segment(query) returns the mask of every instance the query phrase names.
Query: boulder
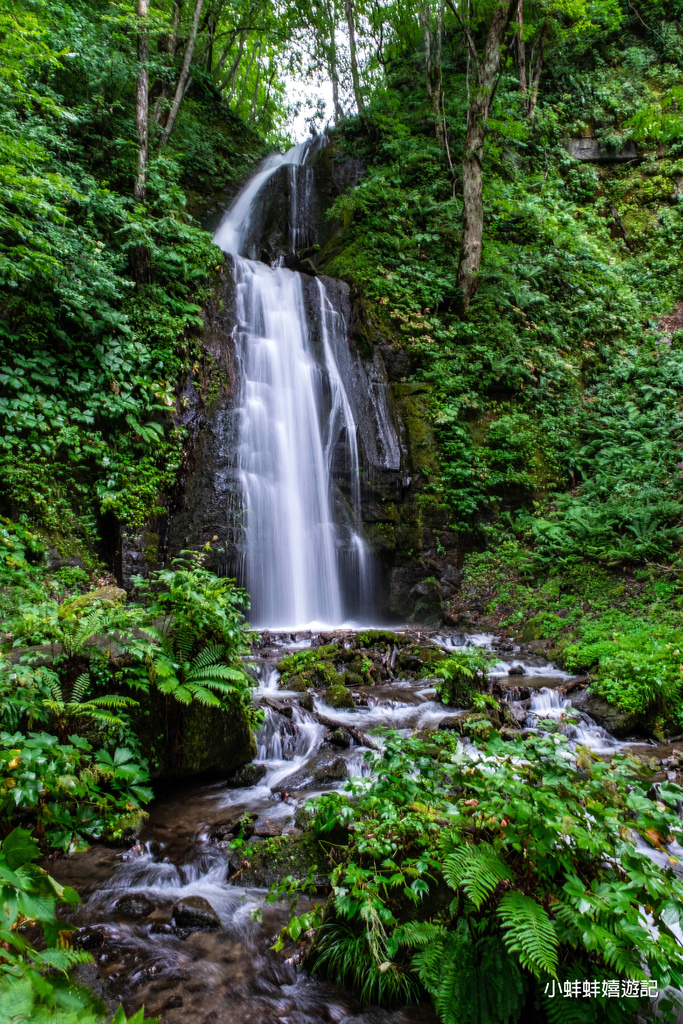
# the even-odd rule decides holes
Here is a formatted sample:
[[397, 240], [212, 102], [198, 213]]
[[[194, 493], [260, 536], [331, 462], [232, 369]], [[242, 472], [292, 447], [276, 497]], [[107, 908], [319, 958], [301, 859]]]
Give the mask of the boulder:
[[221, 923], [219, 916], [209, 902], [201, 896], [188, 896], [178, 901], [173, 908], [173, 916], [177, 927], [193, 930], [214, 930], [219, 928]]
[[345, 759], [334, 752], [329, 750], [318, 754], [299, 769], [281, 781], [274, 787], [273, 792], [287, 792], [317, 787], [317, 785], [342, 781], [347, 778], [347, 765]]
[[254, 828], [254, 836], [263, 839], [277, 837], [282, 835], [282, 824], [269, 819], [258, 820]]
[[122, 917], [130, 919], [138, 919], [147, 916], [153, 912], [155, 908], [155, 904], [143, 893], [128, 893], [117, 901], [114, 908], [115, 913]]
[[588, 715], [599, 725], [618, 738], [626, 736], [634, 732], [639, 724], [639, 716], [633, 713], [624, 711], [594, 693], [588, 686], [585, 690], [574, 691], [571, 695], [571, 703], [574, 708]]
[[333, 731], [329, 738], [330, 742], [335, 746], [342, 748], [348, 748], [351, 743], [351, 737], [347, 730], [341, 727], [339, 727]]
[[334, 708], [347, 708], [352, 709], [356, 707], [351, 692], [346, 686], [340, 685], [335, 685], [330, 687], [326, 690], [324, 699], [327, 704]]
[[241, 788], [245, 788], [255, 786], [263, 779], [267, 772], [267, 765], [250, 763], [238, 769], [236, 773], [227, 780], [226, 784], [228, 787]]
[[313, 695], [307, 692], [303, 692], [297, 700], [299, 706], [306, 711], [313, 712], [315, 708], [315, 705]]
[[81, 595], [65, 603], [60, 610], [64, 614], [66, 614], [86, 608], [88, 606], [98, 602], [108, 605], [123, 604], [127, 598], [127, 594], [125, 590], [116, 586], [110, 585], [101, 587]]

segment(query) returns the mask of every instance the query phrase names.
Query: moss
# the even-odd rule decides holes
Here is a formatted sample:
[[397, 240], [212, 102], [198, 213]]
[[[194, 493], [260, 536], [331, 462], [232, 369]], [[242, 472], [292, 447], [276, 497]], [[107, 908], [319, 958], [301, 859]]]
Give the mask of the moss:
[[337, 684], [328, 688], [325, 694], [325, 702], [335, 708], [348, 708], [353, 709], [355, 705], [351, 691], [344, 685]]
[[359, 646], [364, 647], [375, 647], [384, 644], [395, 645], [400, 648], [412, 642], [412, 638], [409, 636], [401, 635], [388, 630], [367, 630], [358, 634], [356, 639]]

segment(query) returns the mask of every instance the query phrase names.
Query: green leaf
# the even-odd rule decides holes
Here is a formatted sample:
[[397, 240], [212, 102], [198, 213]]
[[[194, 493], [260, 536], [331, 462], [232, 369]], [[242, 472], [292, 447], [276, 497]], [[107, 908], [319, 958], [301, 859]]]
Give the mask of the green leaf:
[[40, 853], [38, 844], [29, 831], [18, 826], [10, 833], [2, 843], [1, 849], [11, 870], [15, 869], [39, 857]]

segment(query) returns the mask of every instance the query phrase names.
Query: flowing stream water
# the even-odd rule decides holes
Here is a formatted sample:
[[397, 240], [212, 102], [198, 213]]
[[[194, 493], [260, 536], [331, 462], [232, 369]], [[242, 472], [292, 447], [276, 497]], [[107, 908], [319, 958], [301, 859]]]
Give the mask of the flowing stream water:
[[[287, 905], [263, 903], [268, 885], [293, 869], [286, 864], [262, 864], [255, 875], [251, 870], [251, 853], [273, 836], [301, 834], [295, 818], [298, 809], [313, 795], [343, 789], [349, 778], [367, 775], [366, 754], [382, 742], [371, 731], [381, 725], [408, 735], [444, 724], [459, 712], [434, 701], [433, 681], [408, 674], [380, 685], [354, 688], [355, 709], [334, 709], [315, 694], [312, 711], [300, 706], [301, 694], [279, 690], [276, 664], [285, 655], [321, 642], [318, 633], [264, 633], [248, 662], [259, 683], [254, 699], [265, 709], [265, 719], [257, 734], [258, 755], [244, 779], [184, 786], [156, 801], [138, 844], [127, 851], [95, 846], [83, 854], [56, 861], [51, 869], [60, 881], [77, 886], [84, 900], [73, 918], [80, 928], [78, 942], [93, 952], [97, 974], [113, 1004], [120, 998], [130, 1012], [144, 1002], [149, 1013], [161, 1013], [165, 1024], [247, 1024], [269, 1022], [284, 1024], [436, 1024], [431, 1007], [421, 1006], [392, 1011], [363, 1010], [353, 997], [299, 969], [291, 950], [279, 956], [269, 949], [288, 916]], [[544, 730], [550, 721], [571, 739], [605, 755], [624, 746], [574, 707], [565, 693], [571, 677], [542, 659], [518, 649], [502, 653], [491, 673], [506, 690], [509, 704], [521, 727]], [[206, 899], [216, 916], [214, 929], [204, 930], [177, 926], [179, 903], [192, 896]], [[447, 651], [474, 644], [497, 649], [493, 636], [434, 635], [430, 641]], [[247, 815], [253, 820], [254, 834], [239, 852], [229, 849], [238, 821]], [[349, 731], [349, 746], [338, 747], [335, 726]], [[354, 643], [354, 633], [339, 631], [338, 643]], [[262, 910], [262, 921], [251, 920], [255, 909]], [[321, 850], [321, 871], [327, 870]], [[304, 899], [297, 912], [309, 906]]]
[[[215, 241], [232, 255], [237, 298], [236, 340], [241, 376], [238, 466], [245, 510], [243, 582], [251, 594], [254, 623], [270, 628], [254, 646], [249, 666], [259, 682], [255, 697], [266, 715], [257, 735], [258, 756], [241, 779], [183, 786], [157, 799], [138, 843], [126, 851], [97, 845], [83, 854], [57, 860], [50, 868], [60, 881], [76, 885], [84, 901], [72, 916], [79, 929], [77, 943], [92, 951], [96, 964], [81, 973], [114, 1007], [120, 999], [129, 1013], [144, 1003], [149, 1014], [161, 1014], [165, 1024], [332, 1024], [429, 1024], [436, 1021], [431, 1006], [421, 1006], [391, 1011], [363, 1010], [353, 997], [297, 969], [296, 955], [277, 956], [269, 947], [288, 916], [286, 905], [263, 902], [268, 885], [288, 871], [286, 865], [250, 864], [259, 845], [278, 835], [301, 834], [295, 814], [311, 796], [346, 786], [348, 779], [368, 773], [366, 754], [382, 742], [371, 734], [376, 726], [392, 727], [405, 735], [441, 724], [458, 712], [435, 701], [431, 681], [407, 671], [376, 687], [354, 687], [354, 709], [340, 710], [325, 705], [323, 696], [280, 691], [277, 663], [287, 654], [321, 642], [319, 630], [291, 631], [303, 622], [337, 625], [371, 611], [371, 559], [360, 528], [359, 458], [355, 424], [342, 373], [348, 354], [346, 323], [329, 298], [324, 280], [313, 282], [316, 311], [313, 321], [299, 273], [257, 262], [252, 226], [264, 188], [275, 174], [288, 174], [290, 243], [293, 250], [311, 243], [306, 211], [311, 187], [309, 142], [270, 159], [240, 193], [217, 232]], [[500, 661], [492, 673], [505, 685], [509, 706], [521, 729], [560, 728], [571, 740], [607, 754], [620, 744], [572, 704], [567, 694], [568, 675], [526, 650], [497, 647], [494, 636], [432, 633], [429, 642], [449, 651], [473, 644], [498, 650]], [[333, 451], [344, 437], [351, 509], [344, 523], [334, 514]], [[213, 917], [207, 930], [181, 921], [180, 904], [191, 896], [206, 899]], [[247, 815], [254, 833], [239, 852], [229, 848], [238, 823]], [[353, 633], [339, 629], [334, 636], [341, 645], [353, 644]]]

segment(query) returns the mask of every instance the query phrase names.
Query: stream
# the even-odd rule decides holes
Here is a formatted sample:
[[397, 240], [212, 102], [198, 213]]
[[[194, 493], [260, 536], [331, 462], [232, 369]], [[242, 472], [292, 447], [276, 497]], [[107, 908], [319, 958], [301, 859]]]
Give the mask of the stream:
[[[187, 785], [157, 799], [138, 842], [129, 850], [95, 846], [84, 853], [56, 860], [49, 868], [59, 881], [77, 887], [83, 899], [72, 920], [79, 928], [76, 943], [92, 952], [96, 964], [82, 969], [82, 979], [94, 984], [114, 1007], [120, 999], [129, 1013], [144, 1003], [148, 1014], [160, 1014], [165, 1024], [280, 1022], [284, 1024], [321, 1024], [325, 1022], [407, 1024], [436, 1021], [430, 1006], [417, 1006], [391, 1012], [360, 1008], [354, 998], [298, 969], [293, 946], [276, 955], [269, 948], [288, 918], [287, 903], [265, 904], [267, 885], [289, 870], [261, 866], [260, 874], [250, 878], [250, 851], [273, 836], [300, 834], [295, 814], [311, 796], [344, 788], [349, 778], [367, 773], [365, 735], [375, 747], [381, 740], [371, 734], [377, 726], [391, 727], [407, 737], [426, 728], [444, 727], [458, 711], [434, 701], [433, 681], [408, 674], [378, 685], [353, 687], [355, 709], [332, 709], [316, 694], [279, 690], [276, 663], [286, 655], [335, 638], [342, 645], [354, 641], [349, 630], [321, 635], [305, 631], [294, 633], [262, 633], [248, 661], [259, 683], [254, 700], [264, 708], [265, 719], [257, 734], [258, 756], [239, 778]], [[635, 743], [617, 740], [583, 713], [573, 709], [565, 691], [573, 685], [571, 677], [542, 658], [486, 635], [438, 633], [415, 635], [447, 651], [473, 645], [495, 649], [500, 659], [490, 673], [504, 690], [520, 729], [544, 729], [552, 719], [574, 744], [586, 744], [604, 756]], [[229, 849], [237, 821], [247, 814], [252, 820], [254, 833], [239, 851]], [[252, 920], [252, 910], [262, 911], [262, 922]], [[303, 899], [297, 912], [307, 909]]]

